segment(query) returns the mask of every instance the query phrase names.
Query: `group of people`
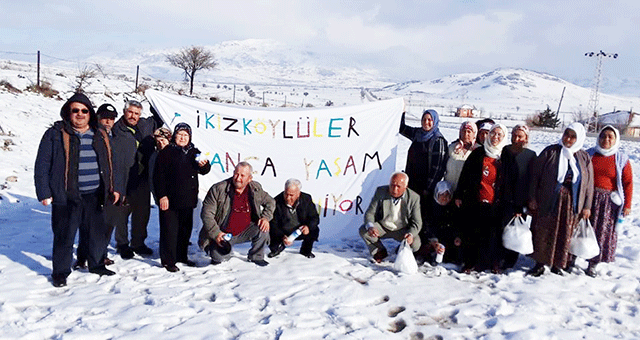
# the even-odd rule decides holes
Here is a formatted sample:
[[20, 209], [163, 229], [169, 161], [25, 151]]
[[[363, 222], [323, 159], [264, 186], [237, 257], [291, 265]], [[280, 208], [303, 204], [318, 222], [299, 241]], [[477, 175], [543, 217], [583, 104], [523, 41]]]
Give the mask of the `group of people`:
[[[193, 213], [198, 201], [198, 175], [207, 175], [212, 165], [193, 144], [191, 127], [185, 123], [178, 123], [172, 132], [166, 128], [158, 113], [151, 107], [152, 117], [141, 118], [143, 105], [134, 99], [126, 102], [122, 117], [116, 121], [118, 113], [112, 104], [103, 104], [95, 111], [89, 97], [77, 92], [60, 109], [61, 120], [54, 123], [42, 137], [36, 158], [34, 176], [37, 199], [44, 205], [52, 205], [53, 257], [52, 282], [55, 287], [65, 286], [72, 269], [85, 269], [97, 275], [115, 275], [108, 267], [115, 262], [107, 257], [107, 248], [115, 229], [116, 249], [122, 259], [152, 255], [154, 251], [145, 244], [150, 213], [152, 194], [159, 211], [159, 253], [162, 266], [170, 272], [179, 271], [177, 263], [195, 266], [194, 262], [188, 259], [188, 248], [193, 226]], [[296, 239], [302, 240], [300, 254], [313, 259], [312, 247], [319, 234], [319, 216], [310, 195], [301, 191], [301, 182], [292, 178], [285, 183], [285, 190], [274, 199], [264, 191], [259, 183], [252, 180], [253, 169], [249, 163], [241, 162], [236, 166], [232, 177], [211, 187], [204, 201], [201, 214], [204, 225], [198, 242], [216, 264], [229, 259], [232, 244], [252, 241], [248, 259], [261, 267], [267, 265], [263, 255], [266, 245], [270, 248], [269, 257], [277, 256]], [[73, 246], [78, 233], [77, 259], [73, 265]], [[295, 231], [300, 231], [293, 239], [289, 236]], [[129, 219], [132, 233], [129, 239]]]
[[[568, 252], [569, 240], [579, 218], [592, 219], [601, 249], [600, 254], [589, 261], [588, 274], [595, 277], [597, 263], [614, 261], [617, 217], [630, 213], [632, 190], [632, 175], [628, 157], [619, 150], [620, 138], [619, 131], [609, 125], [602, 129], [596, 147], [582, 151], [585, 135], [583, 126], [576, 122], [567, 127], [559, 144], [546, 147], [539, 156], [527, 148], [529, 128], [519, 124], [511, 130], [511, 144], [507, 145], [508, 128], [489, 119], [461, 124], [458, 139], [449, 145], [439, 130], [439, 118], [436, 110], [425, 110], [419, 127], [407, 126], [402, 115], [400, 133], [411, 140], [405, 172], [394, 172], [388, 185], [378, 187], [364, 216], [359, 232], [376, 262], [382, 262], [389, 254], [380, 239], [406, 240], [420, 263], [433, 260], [435, 254], [446, 248], [445, 261], [461, 264], [464, 272], [491, 270], [498, 273], [515, 265], [519, 255], [504, 248], [500, 238], [504, 227], [514, 216], [531, 215], [535, 265], [528, 273], [541, 276], [547, 264], [556, 275], [573, 267], [575, 259]], [[151, 117], [141, 118], [143, 104], [134, 100], [126, 101], [121, 119], [113, 104], [102, 104], [96, 112], [88, 97], [76, 92], [60, 109], [61, 118], [46, 131], [39, 145], [34, 172], [37, 199], [44, 205], [52, 205], [53, 255], [52, 284], [57, 287], [65, 286], [72, 269], [85, 269], [97, 275], [113, 275], [107, 249], [114, 229], [116, 248], [122, 259], [152, 255], [154, 251], [145, 244], [152, 194], [159, 211], [159, 253], [162, 266], [169, 272], [180, 271], [177, 263], [196, 266], [187, 256], [193, 225], [193, 213], [198, 201], [198, 175], [206, 175], [211, 169], [210, 163], [193, 144], [191, 127], [185, 123], [176, 124], [173, 132], [166, 128], [157, 112], [151, 106]], [[314, 259], [312, 249], [319, 236], [319, 214], [310, 195], [301, 191], [301, 181], [292, 178], [286, 181], [283, 191], [273, 199], [252, 176], [254, 170], [248, 162], [236, 164], [232, 177], [214, 184], [205, 195], [200, 215], [203, 223], [197, 244], [210, 256], [213, 265], [229, 260], [233, 245], [251, 241], [247, 261], [266, 267], [265, 252], [269, 258], [277, 256], [296, 239], [302, 241], [299, 254]], [[73, 244], [79, 230], [77, 261], [73, 264]]]
[[439, 117], [435, 110], [425, 110], [419, 128], [405, 125], [405, 114], [401, 118], [400, 134], [411, 140], [404, 173], [394, 173], [388, 186], [378, 188], [365, 215], [365, 223], [359, 231], [376, 262], [381, 262], [388, 254], [380, 239], [389, 238], [408, 241], [419, 263], [435, 260], [435, 255], [445, 249], [444, 260], [460, 265], [463, 272], [491, 270], [495, 274], [514, 267], [520, 254], [503, 247], [502, 236], [504, 229], [514, 218], [532, 216], [531, 229], [534, 252], [530, 255], [537, 263], [526, 274], [539, 277], [548, 265], [552, 273], [562, 275], [575, 267], [575, 256], [569, 252], [571, 238], [580, 219], [588, 219], [594, 228], [600, 250], [600, 254], [588, 260], [587, 275], [595, 277], [597, 263], [614, 261], [617, 239], [616, 224], [630, 213], [633, 184], [632, 168], [627, 155], [620, 150], [620, 132], [609, 124], [600, 130], [596, 146], [584, 151], [586, 132], [582, 124], [575, 122], [566, 127], [559, 142], [546, 147], [539, 155], [527, 148], [530, 132], [526, 125], [517, 125], [511, 129], [511, 144], [508, 143], [509, 130], [503, 125], [486, 118], [473, 123], [466, 121], [461, 124], [458, 139], [448, 145], [438, 128]]

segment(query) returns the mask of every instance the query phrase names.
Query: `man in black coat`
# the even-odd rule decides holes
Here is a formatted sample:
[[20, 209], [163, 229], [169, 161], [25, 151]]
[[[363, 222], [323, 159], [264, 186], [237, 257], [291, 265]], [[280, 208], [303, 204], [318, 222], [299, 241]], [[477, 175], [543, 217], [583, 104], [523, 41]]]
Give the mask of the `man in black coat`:
[[[114, 218], [117, 222], [115, 236], [118, 251], [123, 259], [129, 259], [134, 256], [134, 252], [140, 255], [150, 255], [154, 252], [144, 243], [147, 236], [147, 226], [150, 214], [150, 206], [149, 159], [155, 148], [155, 141], [153, 137], [153, 132], [164, 123], [155, 110], [151, 109], [153, 117], [140, 118], [142, 110], [142, 103], [131, 99], [125, 104], [123, 116], [112, 127], [114, 150], [117, 151], [119, 167], [123, 173], [124, 182], [126, 186], [126, 195], [123, 204], [127, 209], [122, 209], [120, 218]], [[131, 214], [131, 243], [129, 239], [127, 221]]]
[[271, 220], [270, 237], [271, 240], [269, 258], [274, 257], [280, 254], [286, 246], [289, 246], [294, 242], [287, 237], [299, 228], [301, 234], [294, 239], [302, 239], [302, 244], [300, 250], [300, 254], [309, 258], [314, 258], [315, 256], [312, 252], [313, 243], [318, 240], [319, 230], [318, 226], [319, 222], [319, 215], [310, 195], [306, 193], [301, 192], [301, 184], [299, 180], [295, 179], [288, 179], [285, 184], [285, 190], [275, 197], [276, 205], [272, 222]]
[[55, 287], [66, 286], [66, 280], [71, 271], [71, 266], [75, 236], [78, 229], [87, 246], [87, 256], [90, 272], [101, 275], [114, 275], [113, 271], [106, 269], [102, 260], [108, 243], [106, 236], [102, 205], [108, 200], [115, 202], [119, 199], [123, 187], [117, 187], [121, 183], [114, 173], [110, 141], [106, 131], [98, 125], [98, 119], [90, 101], [84, 94], [75, 93], [63, 106], [60, 112], [62, 120], [56, 122], [45, 133], [40, 142], [34, 170], [34, 176], [37, 198], [45, 206], [52, 204], [52, 229], [53, 233], [52, 282]]

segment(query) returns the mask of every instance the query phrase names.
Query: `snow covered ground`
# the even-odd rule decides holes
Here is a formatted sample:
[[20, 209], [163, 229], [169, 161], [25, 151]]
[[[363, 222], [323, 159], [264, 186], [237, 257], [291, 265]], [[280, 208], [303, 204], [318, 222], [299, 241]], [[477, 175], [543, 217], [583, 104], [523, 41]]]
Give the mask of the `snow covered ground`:
[[[170, 273], [161, 267], [158, 255], [158, 227], [157, 208], [152, 210], [148, 242], [155, 252], [153, 256], [123, 260], [110, 248], [110, 256], [116, 263], [109, 267], [117, 272], [116, 276], [100, 277], [82, 270], [72, 272], [65, 288], [53, 288], [50, 282], [52, 233], [50, 227], [50, 207], [43, 207], [34, 197], [33, 164], [38, 143], [45, 129], [57, 119], [61, 102], [30, 93], [16, 94], [0, 91], [0, 126], [14, 136], [0, 136], [0, 142], [11, 139], [10, 151], [0, 150], [0, 295], [0, 338], [49, 339], [174, 339], [553, 339], [640, 339], [640, 196], [640, 144], [624, 140], [621, 148], [630, 154], [634, 167], [635, 190], [633, 212], [620, 227], [616, 262], [598, 266], [598, 278], [590, 278], [580, 270], [562, 277], [547, 272], [539, 278], [523, 276], [534, 261], [522, 256], [513, 270], [501, 275], [483, 273], [471, 275], [460, 274], [451, 266], [437, 267], [423, 266], [417, 275], [405, 275], [394, 272], [390, 261], [379, 265], [371, 263], [363, 242], [359, 239], [321, 240], [315, 247], [315, 260], [298, 255], [298, 243], [262, 268], [246, 261], [247, 244], [238, 246], [231, 261], [212, 267], [207, 257], [195, 246], [190, 247], [190, 256], [199, 266], [194, 268], [182, 266], [178, 273]], [[538, 152], [560, 138], [559, 132], [536, 132], [532, 134], [531, 148]], [[443, 123], [442, 131], [450, 142], [458, 134], [454, 124]], [[403, 167], [408, 142], [400, 137], [398, 167]], [[91, 98], [98, 103], [110, 99], [96, 93]], [[592, 146], [596, 140], [588, 138], [585, 146]], [[197, 226], [192, 238], [195, 245], [198, 232]], [[584, 268], [587, 264], [580, 259], [577, 266]], [[387, 248], [394, 249], [396, 244], [390, 240]], [[119, 104], [123, 94], [114, 93]], [[327, 89], [321, 96], [335, 90]]]

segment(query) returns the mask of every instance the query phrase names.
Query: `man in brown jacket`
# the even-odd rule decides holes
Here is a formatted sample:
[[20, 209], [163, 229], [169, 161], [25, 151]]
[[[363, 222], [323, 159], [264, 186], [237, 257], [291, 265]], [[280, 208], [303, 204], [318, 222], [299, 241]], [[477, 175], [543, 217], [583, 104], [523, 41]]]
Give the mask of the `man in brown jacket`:
[[[269, 244], [269, 222], [273, 217], [275, 206], [275, 201], [269, 194], [264, 191], [259, 183], [252, 180], [252, 166], [246, 162], [240, 162], [236, 167], [232, 177], [215, 184], [210, 188], [204, 200], [201, 215], [203, 225], [199, 237], [199, 244], [212, 258], [211, 262], [215, 265], [230, 259], [231, 245], [252, 241], [252, 246], [248, 253], [248, 260], [260, 266], [265, 266], [269, 264], [264, 259], [264, 248]], [[229, 239], [227, 234], [232, 234]]]

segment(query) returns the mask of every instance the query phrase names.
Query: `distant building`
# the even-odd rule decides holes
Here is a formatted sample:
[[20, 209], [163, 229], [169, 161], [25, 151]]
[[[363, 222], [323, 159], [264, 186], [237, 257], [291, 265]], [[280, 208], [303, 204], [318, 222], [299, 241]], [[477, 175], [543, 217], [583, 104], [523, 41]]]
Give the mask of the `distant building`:
[[[606, 125], [611, 125], [618, 129], [622, 134], [635, 137], [640, 137], [640, 114], [632, 111], [617, 110], [617, 111], [606, 113], [598, 116], [598, 129], [599, 129]], [[594, 122], [589, 122], [592, 124]]]
[[458, 117], [474, 117], [474, 113], [475, 107], [472, 106], [467, 104], [465, 104], [457, 108], [455, 116]]

